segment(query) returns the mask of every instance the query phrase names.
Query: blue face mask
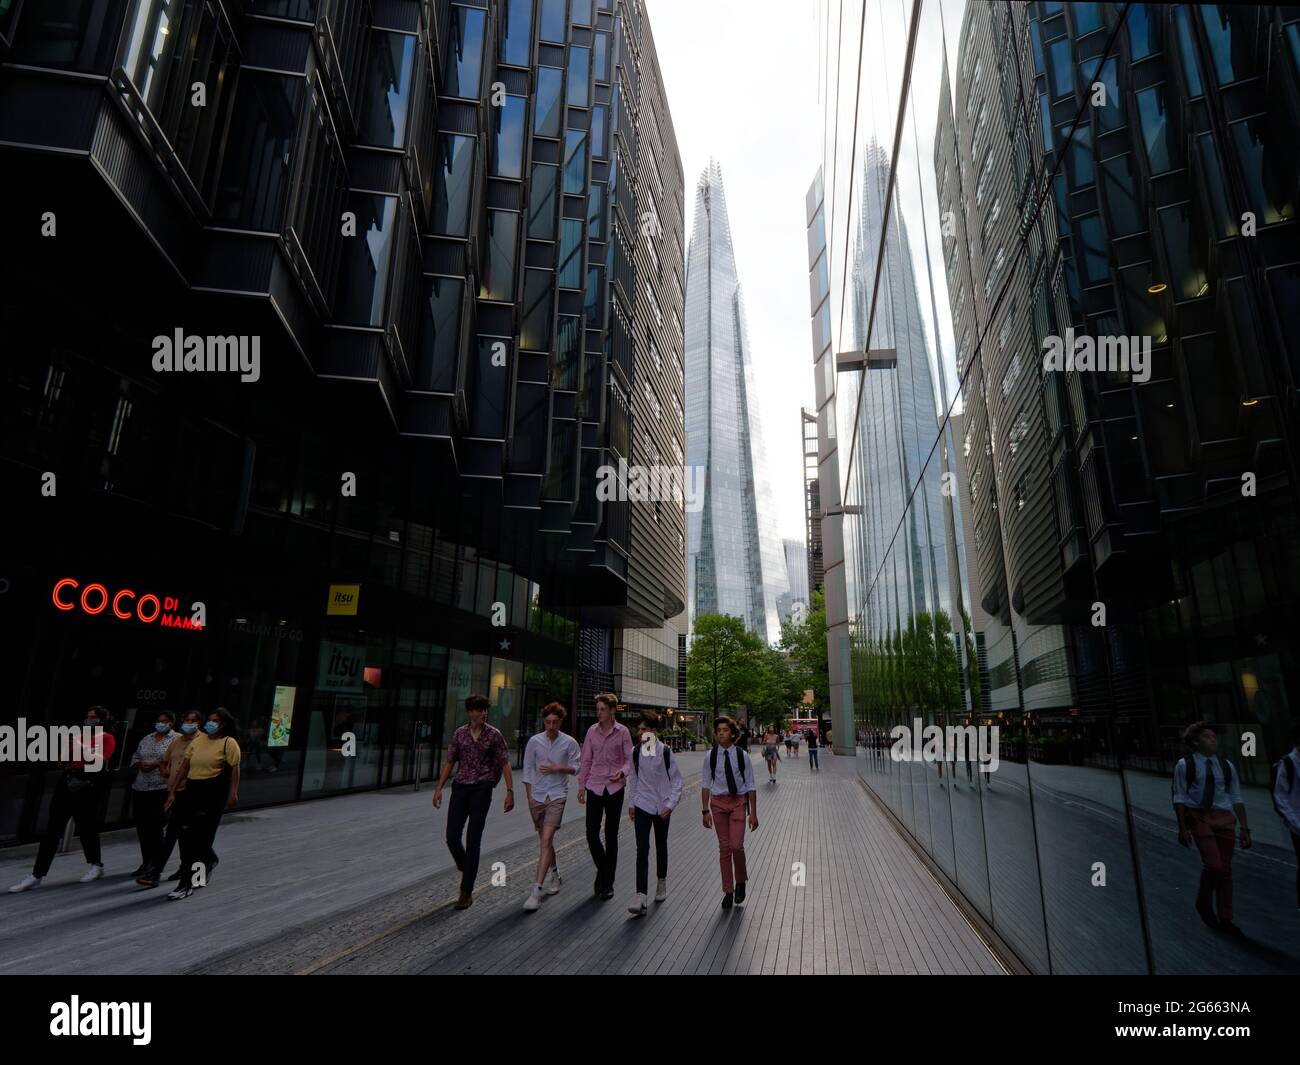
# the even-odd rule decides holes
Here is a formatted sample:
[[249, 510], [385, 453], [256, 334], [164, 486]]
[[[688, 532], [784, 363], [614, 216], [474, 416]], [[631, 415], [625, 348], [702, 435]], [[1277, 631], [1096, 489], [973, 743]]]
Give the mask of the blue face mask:
[[188, 734], [192, 734], [196, 732], [198, 728], [198, 724], [191, 722], [187, 722], [182, 725], [182, 731]]
[[155, 723], [155, 730], [159, 733], [165, 733], [170, 731], [171, 727], [170, 723], [165, 721], [160, 721]]
[[203, 726], [203, 731], [209, 735], [212, 735], [216, 733], [220, 727], [216, 722], [208, 721]]

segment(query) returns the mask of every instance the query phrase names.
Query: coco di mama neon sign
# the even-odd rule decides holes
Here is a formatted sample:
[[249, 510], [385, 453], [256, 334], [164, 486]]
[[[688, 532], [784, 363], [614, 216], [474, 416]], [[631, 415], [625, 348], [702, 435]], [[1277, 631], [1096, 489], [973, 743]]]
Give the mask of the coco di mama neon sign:
[[177, 612], [182, 608], [179, 600], [173, 597], [160, 597], [151, 593], [139, 595], [132, 589], [124, 588], [111, 594], [104, 584], [92, 583], [83, 586], [76, 579], [65, 578], [57, 581], [52, 589], [52, 600], [55, 607], [62, 612], [77, 611], [93, 616], [111, 611], [112, 615], [121, 620], [135, 619], [146, 624], [156, 623], [164, 627], [197, 631], [201, 631], [203, 626], [195, 622], [191, 616]]

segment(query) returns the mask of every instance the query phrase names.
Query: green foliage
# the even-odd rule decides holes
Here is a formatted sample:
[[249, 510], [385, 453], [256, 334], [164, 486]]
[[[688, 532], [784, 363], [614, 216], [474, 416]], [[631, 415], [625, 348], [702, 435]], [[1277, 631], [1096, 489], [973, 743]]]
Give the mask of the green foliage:
[[755, 635], [746, 631], [741, 619], [724, 615], [700, 615], [695, 620], [687, 664], [687, 698], [692, 709], [718, 714], [733, 714], [744, 707], [752, 721], [759, 716], [781, 717], [796, 704], [803, 693], [784, 653], [768, 646]]
[[829, 705], [829, 676], [826, 615], [823, 591], [814, 590], [810, 608], [802, 623], [788, 622], [782, 629], [782, 646], [789, 655], [798, 694], [796, 702], [802, 700], [803, 690], [812, 689], [814, 694], [814, 706], [821, 709]]

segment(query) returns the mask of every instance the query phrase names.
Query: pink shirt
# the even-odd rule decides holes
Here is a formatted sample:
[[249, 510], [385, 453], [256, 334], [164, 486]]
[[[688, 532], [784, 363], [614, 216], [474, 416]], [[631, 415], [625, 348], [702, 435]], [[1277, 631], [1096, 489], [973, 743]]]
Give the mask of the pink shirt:
[[[622, 789], [631, 770], [632, 741], [629, 730], [616, 720], [608, 734], [604, 733], [599, 722], [589, 728], [584, 739], [578, 783], [580, 788], [588, 788], [598, 794], [614, 794]], [[614, 783], [608, 778], [620, 772], [624, 774], [623, 778]]]

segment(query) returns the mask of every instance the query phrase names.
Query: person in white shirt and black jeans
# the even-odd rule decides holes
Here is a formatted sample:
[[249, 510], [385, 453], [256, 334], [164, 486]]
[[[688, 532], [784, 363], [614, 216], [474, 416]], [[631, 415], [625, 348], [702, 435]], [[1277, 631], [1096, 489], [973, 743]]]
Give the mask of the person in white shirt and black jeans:
[[1227, 759], [1217, 753], [1218, 741], [1214, 725], [1199, 720], [1185, 730], [1184, 739], [1191, 752], [1176, 763], [1173, 784], [1173, 801], [1178, 823], [1178, 840], [1185, 847], [1197, 846], [1203, 865], [1196, 904], [1197, 912], [1207, 925], [1235, 936], [1245, 935], [1233, 922], [1231, 867], [1236, 826], [1240, 821], [1240, 844], [1243, 851], [1252, 845], [1245, 807], [1240, 790], [1240, 774]]
[[670, 817], [680, 799], [684, 787], [681, 772], [668, 747], [656, 737], [661, 721], [660, 715], [651, 709], [642, 712], [638, 729], [638, 745], [633, 749], [632, 772], [628, 780], [629, 819], [633, 821], [636, 837], [636, 894], [629, 908], [630, 913], [642, 917], [647, 911], [648, 877], [650, 834], [654, 829], [657, 875], [656, 903], [666, 900], [668, 865], [667, 837]]
[[1290, 833], [1297, 860], [1296, 883], [1297, 905], [1300, 909], [1300, 725], [1293, 732], [1293, 748], [1274, 767], [1275, 776], [1272, 793], [1275, 808]]
[[522, 774], [529, 811], [540, 839], [540, 851], [534, 887], [524, 905], [525, 911], [532, 912], [539, 908], [544, 893], [550, 895], [558, 894], [561, 884], [553, 843], [554, 836], [561, 824], [568, 793], [568, 777], [580, 771], [581, 749], [575, 738], [559, 730], [568, 712], [559, 702], [552, 702], [543, 709], [544, 731], [533, 736], [526, 745]]
[[727, 910], [745, 903], [747, 876], [744, 842], [747, 809], [749, 829], [754, 832], [758, 828], [757, 801], [752, 762], [735, 744], [739, 729], [731, 718], [720, 715], [715, 722], [715, 744], [705, 759], [701, 781], [702, 818], [704, 829], [714, 829], [718, 837], [720, 863], [724, 894], [722, 908]]

